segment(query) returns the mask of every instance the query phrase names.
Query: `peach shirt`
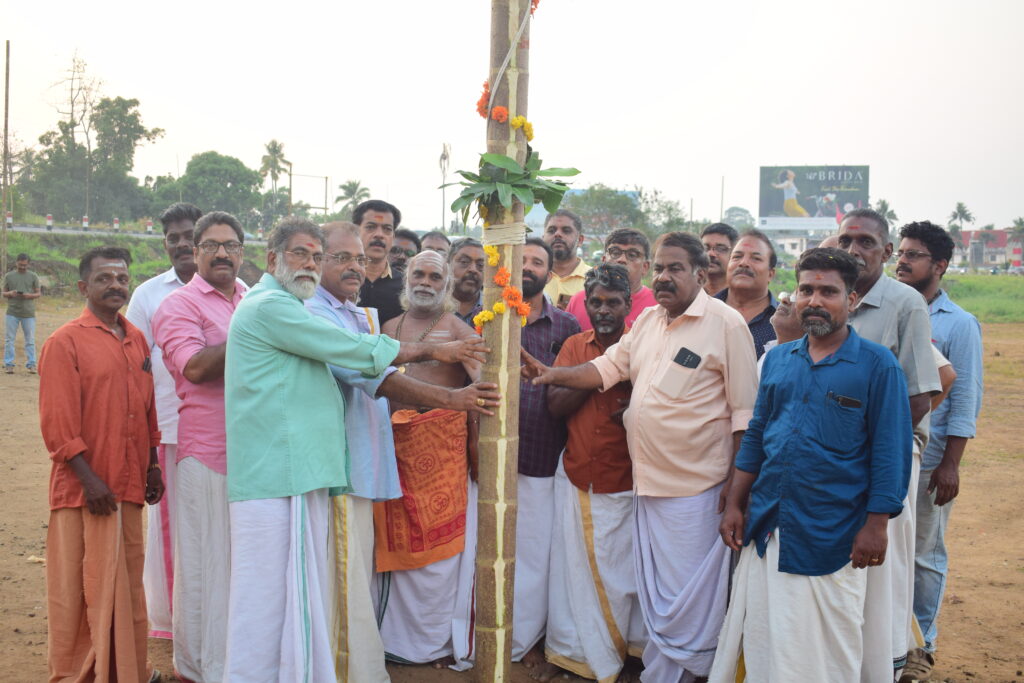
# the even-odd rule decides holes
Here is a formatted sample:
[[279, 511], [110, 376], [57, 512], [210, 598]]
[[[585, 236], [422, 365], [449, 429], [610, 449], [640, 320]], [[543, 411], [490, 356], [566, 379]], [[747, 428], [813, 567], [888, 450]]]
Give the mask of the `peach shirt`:
[[[742, 316], [723, 302], [710, 297], [702, 289], [685, 313], [670, 322], [662, 305], [646, 309], [619, 343], [609, 348], [603, 356], [591, 361], [602, 375], [604, 391], [627, 379], [633, 382], [631, 403], [623, 418], [633, 467], [635, 493], [655, 497], [685, 497], [697, 495], [721, 483], [728, 476], [733, 460], [733, 433], [745, 430], [752, 415], [757, 391], [756, 359], [752, 337]], [[683, 347], [701, 357], [696, 367], [689, 370], [673, 360]]]

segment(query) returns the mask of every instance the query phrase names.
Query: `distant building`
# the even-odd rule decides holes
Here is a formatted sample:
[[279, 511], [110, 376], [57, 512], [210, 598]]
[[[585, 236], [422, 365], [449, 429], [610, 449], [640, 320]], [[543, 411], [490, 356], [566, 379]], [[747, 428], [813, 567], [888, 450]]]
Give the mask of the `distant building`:
[[1008, 263], [1015, 266], [1021, 265], [1022, 255], [1022, 245], [1017, 242], [1009, 242], [1010, 233], [1006, 230], [991, 230], [987, 231], [962, 231], [960, 237], [954, 257], [955, 265], [978, 268], [1002, 267]]

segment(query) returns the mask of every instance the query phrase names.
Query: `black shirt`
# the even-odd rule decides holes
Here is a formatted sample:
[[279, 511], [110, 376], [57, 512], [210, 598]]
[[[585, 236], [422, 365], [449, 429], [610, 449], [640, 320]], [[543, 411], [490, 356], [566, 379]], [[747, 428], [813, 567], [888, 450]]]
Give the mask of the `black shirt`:
[[359, 306], [377, 308], [380, 324], [382, 325], [389, 320], [398, 316], [403, 312], [399, 300], [400, 294], [404, 285], [402, 275], [393, 271], [389, 266], [385, 273], [373, 281], [366, 279], [360, 288], [359, 299]]

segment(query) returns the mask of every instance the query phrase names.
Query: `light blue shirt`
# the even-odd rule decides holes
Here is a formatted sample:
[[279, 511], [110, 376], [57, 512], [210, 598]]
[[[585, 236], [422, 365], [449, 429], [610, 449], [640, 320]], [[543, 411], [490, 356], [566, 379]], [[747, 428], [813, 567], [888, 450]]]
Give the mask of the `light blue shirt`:
[[326, 487], [333, 493], [345, 492], [349, 484], [344, 423], [345, 405], [327, 363], [347, 367], [369, 377], [379, 377], [398, 355], [400, 343], [383, 335], [353, 334], [309, 313], [299, 298], [286, 291], [271, 274], [265, 274], [240, 303], [232, 317], [227, 344], [225, 374], [225, 410], [227, 442], [227, 480], [229, 501], [290, 497]]
[[[388, 399], [377, 396], [381, 382], [397, 369], [389, 366], [380, 377], [367, 378], [357, 371], [335, 365], [329, 365], [345, 401], [345, 427], [349, 462], [351, 495], [379, 501], [400, 498], [402, 494], [398, 473]], [[350, 302], [342, 302], [321, 286], [305, 304], [309, 311], [337, 326], [355, 333], [379, 334], [380, 327], [375, 309], [358, 307]]]
[[931, 437], [922, 457], [922, 470], [932, 470], [940, 464], [945, 450], [947, 436], [974, 438], [976, 429], [976, 419], [981, 408], [983, 392], [983, 369], [981, 328], [976, 318], [953, 302], [944, 291], [940, 290], [938, 295], [928, 306], [931, 324], [932, 342], [950, 362], [957, 375], [947, 397], [931, 415], [930, 426]]

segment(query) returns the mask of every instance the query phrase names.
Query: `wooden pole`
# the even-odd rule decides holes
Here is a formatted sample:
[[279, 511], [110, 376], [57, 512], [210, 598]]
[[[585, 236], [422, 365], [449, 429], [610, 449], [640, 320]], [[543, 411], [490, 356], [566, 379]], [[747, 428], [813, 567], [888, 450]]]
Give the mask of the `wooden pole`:
[[[502, 394], [502, 405], [494, 418], [482, 418], [479, 449], [478, 534], [476, 569], [476, 681], [498, 683], [509, 680], [511, 661], [513, 585], [515, 562], [516, 491], [518, 471], [519, 357], [521, 330], [520, 316], [510, 311], [485, 325], [483, 334], [491, 353], [483, 372], [483, 379], [497, 384]], [[509, 118], [527, 113], [529, 31], [527, 26], [511, 54], [506, 68], [499, 78], [500, 70], [529, 11], [530, 0], [492, 0], [490, 67], [489, 76], [494, 106], [508, 107]], [[522, 243], [497, 246], [501, 259], [497, 266], [486, 265], [484, 276], [484, 307], [489, 310], [502, 296], [501, 288], [493, 282], [497, 268], [503, 266], [511, 272], [513, 285], [521, 289]], [[522, 131], [513, 130], [507, 121], [503, 123], [487, 119], [487, 152], [509, 155], [523, 165], [526, 155], [526, 141]], [[524, 207], [517, 201], [511, 210], [489, 219], [492, 224], [505, 224], [524, 221]], [[487, 244], [487, 227], [482, 239]]]
[[2, 237], [0, 247], [0, 277], [6, 274], [8, 261], [7, 238], [7, 225], [6, 214], [8, 210], [8, 200], [10, 179], [9, 139], [8, 135], [9, 113], [10, 54], [10, 41], [6, 40], [5, 72], [4, 109], [3, 144], [2, 165], [2, 171], [0, 171], [0, 180], [2, 184], [2, 206], [0, 212], [0, 218], [3, 222], [2, 229]]

